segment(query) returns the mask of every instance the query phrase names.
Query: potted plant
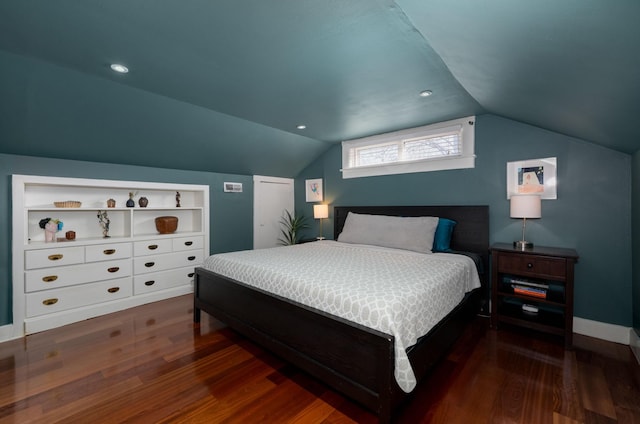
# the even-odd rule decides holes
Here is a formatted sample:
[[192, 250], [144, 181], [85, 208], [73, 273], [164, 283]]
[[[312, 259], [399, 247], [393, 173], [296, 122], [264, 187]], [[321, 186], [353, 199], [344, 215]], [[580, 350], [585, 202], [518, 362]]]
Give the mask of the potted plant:
[[299, 216], [292, 215], [287, 209], [280, 221], [283, 227], [281, 230], [282, 237], [277, 240], [282, 245], [293, 245], [299, 243], [299, 233], [302, 229], [309, 228], [305, 217], [301, 215]]

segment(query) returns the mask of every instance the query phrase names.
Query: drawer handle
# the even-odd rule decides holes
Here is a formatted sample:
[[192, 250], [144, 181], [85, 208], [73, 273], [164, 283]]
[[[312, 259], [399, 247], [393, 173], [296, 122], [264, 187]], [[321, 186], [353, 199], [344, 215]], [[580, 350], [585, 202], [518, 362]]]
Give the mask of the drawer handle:
[[155, 264], [155, 262], [148, 262], [144, 264], [146, 268], [147, 267], [153, 267]]
[[102, 252], [106, 255], [111, 255], [115, 253], [116, 251], [116, 249], [107, 249]]
[[194, 273], [189, 273], [188, 276], [190, 278], [191, 278], [196, 274]]
[[192, 261], [196, 259], [196, 256], [189, 256], [188, 259], [190, 261]]
[[108, 268], [108, 272], [113, 273], [118, 272], [120, 268], [118, 267], [110, 267], [112, 268]]
[[149, 280], [151, 281], [146, 281], [144, 284], [147, 286], [151, 286], [155, 284], [155, 281], [153, 280]]
[[187, 246], [190, 246], [194, 243], [191, 241], [186, 241], [184, 244]]
[[150, 250], [156, 250], [158, 247], [158, 245], [156, 244], [152, 245], [149, 245], [148, 248]]
[[56, 261], [61, 259], [63, 258], [63, 254], [53, 254], [48, 256], [48, 259], [52, 261]]
[[57, 280], [59, 276], [53, 275], [50, 276], [46, 276], [42, 278], [43, 281], [49, 283], [47, 282], [52, 282]]
[[42, 301], [43, 305], [48, 306], [50, 306], [55, 304], [58, 302], [58, 298], [49, 298], [51, 299], [46, 299]]
[[531, 262], [527, 263], [527, 267], [528, 269], [532, 269], [533, 267], [533, 263], [529, 263]]
[[121, 289], [118, 287], [113, 287], [106, 290], [110, 293], [115, 293], [119, 291]]

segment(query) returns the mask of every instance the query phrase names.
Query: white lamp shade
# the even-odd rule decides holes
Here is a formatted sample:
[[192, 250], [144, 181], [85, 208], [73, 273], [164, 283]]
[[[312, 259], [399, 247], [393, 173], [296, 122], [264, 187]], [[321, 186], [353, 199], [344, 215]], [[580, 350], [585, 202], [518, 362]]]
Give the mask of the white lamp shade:
[[538, 195], [512, 195], [510, 201], [510, 218], [541, 218], [541, 197]]
[[317, 204], [319, 205], [314, 205], [314, 218], [317, 219], [321, 219], [328, 218], [328, 205], [326, 204]]

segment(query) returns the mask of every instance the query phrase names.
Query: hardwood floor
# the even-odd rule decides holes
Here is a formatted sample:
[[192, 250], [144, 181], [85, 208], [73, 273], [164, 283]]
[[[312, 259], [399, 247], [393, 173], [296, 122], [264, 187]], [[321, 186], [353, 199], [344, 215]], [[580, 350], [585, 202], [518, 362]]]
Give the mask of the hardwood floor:
[[[74, 324], [0, 344], [0, 423], [219, 423], [375, 423], [376, 417], [349, 400], [246, 340], [204, 313], [201, 326], [193, 327], [191, 296], [183, 296]], [[489, 330], [486, 319], [478, 317], [448, 355], [416, 390], [410, 401], [399, 410], [395, 422], [404, 423], [640, 423], [640, 369], [629, 347], [576, 335], [573, 350], [565, 351], [560, 342], [514, 329]]]

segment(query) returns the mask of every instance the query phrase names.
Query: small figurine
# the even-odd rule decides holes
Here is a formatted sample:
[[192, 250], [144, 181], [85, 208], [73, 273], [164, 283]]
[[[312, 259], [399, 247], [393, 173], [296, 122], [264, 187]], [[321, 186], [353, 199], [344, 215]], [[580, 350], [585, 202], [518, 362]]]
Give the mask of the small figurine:
[[114, 208], [116, 205], [116, 201], [113, 199], [111, 198], [107, 200], [107, 207], [110, 208]]
[[45, 230], [45, 242], [52, 242], [56, 241], [55, 234], [63, 228], [63, 222], [57, 219], [53, 219], [48, 217], [39, 221], [39, 227]]
[[181, 196], [179, 191], [176, 191], [176, 207], [181, 207], [180, 202], [180, 198]]
[[109, 228], [110, 220], [109, 218], [106, 210], [99, 210], [97, 216], [99, 220], [100, 225], [102, 226], [103, 232], [103, 238], [109, 238]]

